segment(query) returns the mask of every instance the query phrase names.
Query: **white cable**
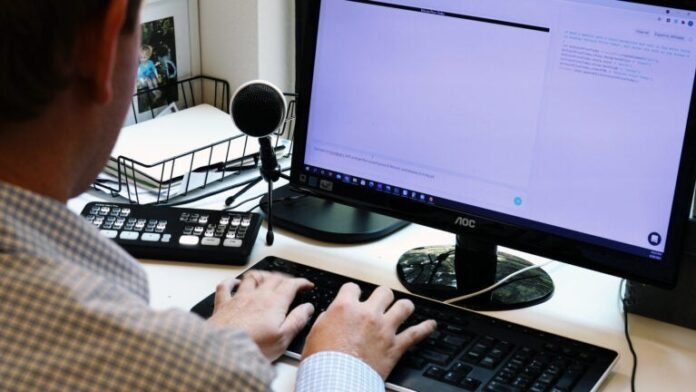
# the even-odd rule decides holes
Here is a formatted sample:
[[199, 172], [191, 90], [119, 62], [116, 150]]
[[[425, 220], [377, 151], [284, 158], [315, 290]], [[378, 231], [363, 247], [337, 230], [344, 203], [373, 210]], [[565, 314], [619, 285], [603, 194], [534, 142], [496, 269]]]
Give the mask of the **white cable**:
[[533, 265], [526, 267], [507, 276], [499, 281], [493, 285], [473, 293], [468, 294], [454, 298], [442, 301], [447, 304], [451, 304], [471, 298], [493, 290], [506, 282], [516, 276], [528, 271], [546, 266], [554, 262], [553, 260], [541, 264]]

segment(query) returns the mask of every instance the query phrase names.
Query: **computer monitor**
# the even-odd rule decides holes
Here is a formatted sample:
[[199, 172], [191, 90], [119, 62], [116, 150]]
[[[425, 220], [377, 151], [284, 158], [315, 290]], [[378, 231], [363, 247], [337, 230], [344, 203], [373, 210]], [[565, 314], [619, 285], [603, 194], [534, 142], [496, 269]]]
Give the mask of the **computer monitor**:
[[[499, 245], [651, 284], [667, 286], [675, 283], [693, 189], [696, 125], [694, 85], [696, 70], [696, 4], [689, 2], [589, 0], [313, 0], [298, 72], [298, 105], [291, 185], [304, 191], [456, 234], [456, 247], [436, 249], [417, 248], [398, 261], [399, 277], [410, 291], [443, 299], [491, 285], [498, 276], [522, 267], [523, 261], [497, 252]], [[552, 282], [541, 274], [518, 281], [515, 288], [479, 298], [473, 305], [482, 308], [504, 308], [540, 302], [552, 295]]]

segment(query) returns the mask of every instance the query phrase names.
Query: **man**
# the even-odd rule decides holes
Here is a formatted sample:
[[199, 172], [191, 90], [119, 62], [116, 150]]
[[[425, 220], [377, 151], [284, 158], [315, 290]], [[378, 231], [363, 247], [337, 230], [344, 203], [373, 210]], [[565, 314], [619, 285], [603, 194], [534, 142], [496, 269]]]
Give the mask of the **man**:
[[[65, 207], [65, 202], [85, 190], [104, 165], [115, 142], [133, 91], [139, 50], [139, 0], [5, 0], [0, 5], [0, 131], [0, 390], [24, 391], [33, 390], [101, 391], [106, 390], [267, 390], [274, 374], [270, 362], [279, 357], [314, 312], [310, 303], [288, 310], [294, 294], [313, 285], [305, 280], [258, 272], [247, 274], [241, 282], [230, 280], [218, 285], [214, 314], [208, 322], [181, 310], [156, 312], [148, 308], [147, 280], [139, 264]], [[396, 334], [397, 327], [412, 313], [413, 305], [407, 301], [394, 301], [390, 289], [378, 288], [366, 302], [360, 302], [358, 286], [344, 285], [331, 307], [318, 319], [308, 338], [298, 374], [297, 390], [383, 390], [383, 382], [404, 350], [434, 330], [435, 322], [427, 321]], [[237, 285], [235, 296], [229, 293]]]

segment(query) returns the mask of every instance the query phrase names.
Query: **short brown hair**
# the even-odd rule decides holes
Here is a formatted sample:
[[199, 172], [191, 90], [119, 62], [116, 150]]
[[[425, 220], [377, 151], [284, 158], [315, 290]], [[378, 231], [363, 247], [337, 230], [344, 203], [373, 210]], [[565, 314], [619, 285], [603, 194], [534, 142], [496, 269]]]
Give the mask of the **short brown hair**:
[[[78, 33], [86, 26], [99, 21], [104, 15], [111, 0], [1, 0], [0, 5], [0, 25], [3, 31], [0, 35], [0, 124], [27, 120], [38, 116], [60, 91], [67, 87], [71, 81], [71, 76], [66, 72], [65, 65], [66, 57], [73, 52]], [[129, 0], [126, 23], [124, 27], [124, 33], [133, 33], [138, 16], [141, 0]]]

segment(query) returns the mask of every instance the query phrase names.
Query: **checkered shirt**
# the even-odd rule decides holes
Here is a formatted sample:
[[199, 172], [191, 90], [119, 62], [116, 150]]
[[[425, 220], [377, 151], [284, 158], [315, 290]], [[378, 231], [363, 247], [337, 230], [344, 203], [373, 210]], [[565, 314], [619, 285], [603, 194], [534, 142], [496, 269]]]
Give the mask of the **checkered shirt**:
[[[267, 391], [274, 376], [274, 370], [245, 332], [209, 325], [193, 314], [180, 310], [154, 311], [148, 307], [148, 286], [145, 273], [135, 260], [80, 217], [72, 213], [61, 203], [16, 187], [0, 182], [0, 391]], [[373, 369], [355, 358], [336, 353], [322, 353], [303, 362], [296, 387], [298, 391], [334, 391], [333, 385], [357, 386], [350, 391], [382, 391], [385, 387]]]
[[155, 312], [148, 307], [148, 287], [145, 273], [135, 260], [60, 203], [0, 182], [0, 391], [199, 391], [204, 390], [267, 391], [274, 375], [273, 368], [243, 331], [209, 325], [196, 316], [181, 310]]

